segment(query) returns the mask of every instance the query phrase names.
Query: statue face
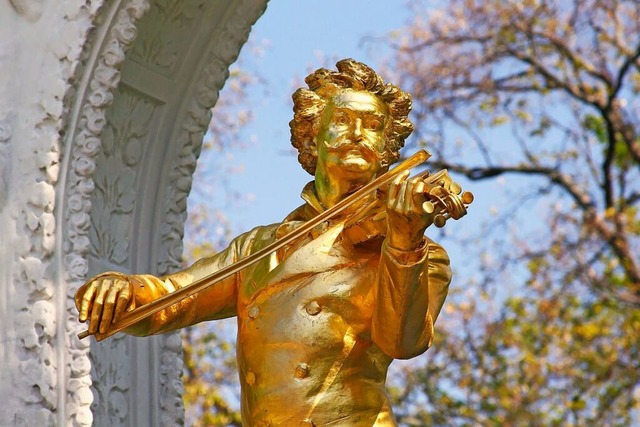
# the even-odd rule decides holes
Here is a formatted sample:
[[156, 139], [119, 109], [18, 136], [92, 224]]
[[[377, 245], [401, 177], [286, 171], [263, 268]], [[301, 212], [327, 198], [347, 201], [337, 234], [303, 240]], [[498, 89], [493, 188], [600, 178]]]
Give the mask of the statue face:
[[377, 96], [365, 91], [343, 90], [333, 97], [326, 107], [324, 113], [316, 141], [317, 163], [316, 173], [336, 174], [345, 178], [366, 182], [373, 178], [381, 168], [385, 149], [385, 127], [388, 120], [388, 108]]

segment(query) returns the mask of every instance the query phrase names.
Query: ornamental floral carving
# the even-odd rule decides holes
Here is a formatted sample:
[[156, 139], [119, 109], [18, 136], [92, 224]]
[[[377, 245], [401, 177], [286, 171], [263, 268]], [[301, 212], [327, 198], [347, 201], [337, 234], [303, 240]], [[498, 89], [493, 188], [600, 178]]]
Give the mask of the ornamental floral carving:
[[131, 56], [133, 60], [151, 67], [157, 72], [167, 76], [173, 76], [176, 67], [181, 63], [183, 58], [187, 54], [194, 28], [199, 25], [203, 17], [204, 8], [220, 7], [220, 3], [213, 3], [207, 0], [157, 0], [152, 3], [147, 19], [141, 23], [141, 37], [132, 49]]
[[97, 170], [93, 177], [95, 188], [93, 193], [91, 230], [92, 254], [99, 259], [107, 260], [116, 265], [124, 266], [129, 257], [129, 240], [134, 231], [132, 226], [134, 205], [137, 195], [135, 191], [137, 167], [144, 153], [144, 145], [150, 129], [150, 123], [157, 109], [158, 104], [138, 93], [121, 86], [114, 97], [115, 101], [107, 116], [107, 122], [102, 135], [102, 155], [99, 161], [102, 167]]
[[[102, 16], [114, 16], [104, 36], [97, 37], [94, 42], [99, 50], [95, 65], [89, 61], [84, 64], [91, 73], [78, 114], [71, 147], [66, 153], [70, 167], [65, 184], [64, 270], [66, 275], [68, 310], [65, 326], [70, 336], [71, 357], [68, 364], [70, 375], [67, 391], [67, 403], [75, 425], [90, 425], [92, 416], [89, 406], [93, 400], [94, 419], [118, 426], [131, 421], [134, 408], [130, 407], [133, 375], [131, 361], [134, 348], [129, 339], [114, 337], [100, 344], [100, 358], [89, 354], [87, 340], [79, 341], [74, 336], [80, 329], [72, 302], [73, 293], [86, 279], [89, 270], [87, 260], [90, 254], [114, 264], [124, 266], [128, 261], [131, 249], [117, 241], [129, 241], [135, 198], [134, 189], [145, 154], [145, 143], [150, 137], [147, 131], [160, 104], [120, 84], [120, 71], [126, 57], [165, 76], [176, 72], [185, 49], [178, 38], [163, 41], [161, 46], [145, 43], [147, 21], [173, 31], [190, 36], [194, 25], [198, 25], [203, 18], [202, 8], [224, 7], [233, 8], [224, 14], [225, 25], [212, 42], [212, 50], [205, 60], [207, 64], [197, 78], [197, 83], [188, 95], [193, 97], [173, 144], [172, 152], [166, 154], [173, 162], [164, 185], [163, 207], [157, 231], [159, 244], [155, 247], [157, 272], [161, 274], [179, 268], [182, 249], [181, 244], [187, 197], [196, 160], [209, 119], [209, 112], [226, 77], [228, 68], [246, 39], [250, 26], [263, 11], [266, 3], [249, 0], [226, 2], [154, 0], [153, 8], [137, 28], [138, 22], [150, 7], [146, 0], [122, 0], [109, 5]], [[160, 355], [158, 399], [160, 412], [157, 416], [160, 425], [181, 425], [184, 421], [179, 373], [182, 369], [180, 334], [169, 334], [154, 339], [149, 348]], [[117, 167], [114, 178], [107, 177], [105, 171]], [[117, 217], [117, 223], [108, 223], [110, 216]], [[132, 43], [139, 31], [141, 38]], [[93, 396], [90, 386], [93, 377]]]
[[[129, 0], [116, 3], [110, 7], [116, 12], [109, 29], [103, 39], [97, 38], [93, 42], [100, 50], [95, 63], [82, 64], [92, 74], [85, 88], [87, 94], [81, 102], [76, 128], [72, 130], [71, 144], [67, 148], [69, 167], [66, 181], [64, 214], [65, 218], [64, 265], [66, 288], [67, 311], [65, 319], [65, 328], [69, 336], [69, 350], [66, 417], [70, 424], [89, 427], [93, 422], [93, 415], [90, 406], [93, 400], [91, 370], [93, 364], [95, 377], [94, 389], [97, 400], [94, 409], [98, 403], [110, 399], [115, 402], [128, 390], [130, 374], [127, 370], [106, 370], [100, 361], [90, 360], [89, 340], [80, 341], [75, 337], [84, 327], [77, 322], [77, 314], [72, 302], [75, 291], [87, 278], [92, 206], [91, 202], [96, 186], [94, 179], [97, 158], [103, 149], [101, 137], [107, 123], [105, 112], [112, 102], [113, 93], [120, 81], [120, 68], [125, 57], [125, 52], [136, 36], [136, 23], [149, 8], [148, 0]], [[125, 419], [129, 410], [127, 405], [121, 405], [113, 415], [115, 421]], [[117, 339], [110, 344], [117, 347], [123, 345]], [[126, 203], [120, 201], [119, 206], [126, 208]], [[107, 16], [110, 10], [103, 10]], [[86, 46], [88, 52], [91, 46]], [[118, 425], [123, 423], [113, 422]]]
[[16, 12], [30, 22], [35, 22], [41, 17], [44, 4], [44, 0], [9, 0], [9, 2]]

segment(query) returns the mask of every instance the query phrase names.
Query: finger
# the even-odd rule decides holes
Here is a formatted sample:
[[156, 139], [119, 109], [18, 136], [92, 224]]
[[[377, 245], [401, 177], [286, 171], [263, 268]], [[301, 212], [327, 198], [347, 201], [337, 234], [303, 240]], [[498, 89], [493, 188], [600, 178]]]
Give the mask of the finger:
[[122, 315], [128, 306], [132, 295], [131, 290], [131, 286], [128, 282], [120, 292], [118, 296], [116, 305], [115, 310], [114, 319], [114, 323], [118, 323]]
[[401, 183], [399, 190], [397, 201], [395, 206], [398, 212], [405, 214], [405, 206], [406, 194], [408, 183], [406, 180]]
[[100, 321], [99, 328], [100, 333], [104, 334], [107, 330], [111, 323], [113, 318], [114, 308], [119, 289], [119, 284], [115, 283], [110, 287], [105, 299], [102, 316]]
[[410, 191], [411, 195], [410, 195], [412, 203], [410, 207], [412, 213], [421, 215], [423, 212], [422, 205], [426, 200], [424, 193], [424, 184], [421, 178], [417, 177], [410, 180]]
[[414, 205], [414, 193], [416, 184], [419, 182], [419, 178], [414, 177], [415, 178], [405, 181], [404, 185], [402, 189], [402, 193], [401, 197], [402, 203], [399, 207], [401, 211], [404, 215], [408, 215], [415, 212]]
[[[98, 286], [98, 282], [93, 280], [86, 288], [84, 292], [80, 298], [79, 320], [82, 322], [86, 322], [89, 312], [92, 308], [95, 293]], [[76, 305], [78, 305], [78, 300], [76, 300]]]
[[402, 184], [406, 179], [409, 175], [409, 171], [405, 171], [395, 178], [390, 187], [390, 190], [388, 196], [388, 202], [387, 206], [390, 207], [396, 205], [402, 186]]
[[97, 292], [96, 296], [93, 303], [93, 308], [91, 312], [90, 324], [88, 329], [91, 334], [95, 334], [97, 332], [100, 321], [102, 315], [104, 300], [106, 295], [109, 290], [111, 283], [112, 282], [108, 280], [103, 280], [101, 285]]

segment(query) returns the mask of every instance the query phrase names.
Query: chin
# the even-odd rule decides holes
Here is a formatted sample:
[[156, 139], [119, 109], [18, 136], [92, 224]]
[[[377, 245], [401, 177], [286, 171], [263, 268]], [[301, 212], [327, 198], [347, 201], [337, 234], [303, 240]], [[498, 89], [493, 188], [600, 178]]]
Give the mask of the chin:
[[379, 159], [371, 157], [358, 152], [351, 151], [347, 153], [340, 153], [341, 155], [333, 156], [332, 161], [326, 163], [327, 171], [333, 175], [340, 176], [349, 181], [351, 181], [356, 185], [362, 185], [374, 179], [381, 168], [381, 163]]
[[363, 168], [343, 167], [341, 170], [346, 179], [350, 180], [355, 184], [360, 186], [365, 184], [372, 180], [376, 177], [376, 172], [375, 168], [367, 167], [369, 168]]

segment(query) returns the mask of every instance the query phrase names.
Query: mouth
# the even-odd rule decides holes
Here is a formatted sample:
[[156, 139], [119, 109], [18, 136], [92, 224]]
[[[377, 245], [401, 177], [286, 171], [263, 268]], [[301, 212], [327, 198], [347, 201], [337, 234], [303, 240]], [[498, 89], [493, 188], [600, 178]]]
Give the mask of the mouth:
[[338, 141], [331, 144], [324, 140], [325, 149], [334, 159], [335, 164], [346, 173], [359, 175], [370, 172], [372, 169], [376, 169], [376, 165], [380, 165], [382, 161], [382, 155], [364, 143], [357, 143], [347, 139]]
[[380, 154], [373, 150], [365, 144], [355, 143], [350, 141], [341, 142], [339, 145], [330, 146], [325, 142], [328, 151], [331, 151], [340, 155], [348, 157], [353, 156], [362, 157], [370, 161], [375, 161], [381, 158]]
[[368, 171], [377, 163], [379, 162], [379, 157], [373, 151], [357, 147], [355, 148], [351, 147], [344, 150], [341, 150], [339, 154], [340, 160], [340, 164], [343, 170], [353, 172], [360, 173]]
[[369, 163], [369, 161], [365, 155], [361, 152], [356, 150], [353, 150], [343, 154], [343, 163], [347, 164], [350, 163]]

